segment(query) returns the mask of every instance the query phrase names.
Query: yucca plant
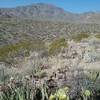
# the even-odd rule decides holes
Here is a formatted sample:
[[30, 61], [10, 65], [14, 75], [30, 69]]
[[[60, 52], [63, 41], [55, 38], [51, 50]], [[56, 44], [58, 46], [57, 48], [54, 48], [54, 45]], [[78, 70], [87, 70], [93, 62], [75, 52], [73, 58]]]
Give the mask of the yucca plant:
[[42, 93], [42, 100], [48, 100], [49, 96], [48, 98], [48, 86], [45, 84], [44, 83], [41, 89]]
[[0, 93], [0, 100], [32, 100], [31, 97], [32, 99], [31, 94], [32, 94], [30, 88], [22, 87], [18, 88], [16, 88], [9, 91], [3, 92]]
[[15, 99], [16, 95], [15, 91], [11, 90], [8, 91], [4, 91], [0, 93], [1, 94], [0, 97], [1, 99], [0, 100], [17, 100]]

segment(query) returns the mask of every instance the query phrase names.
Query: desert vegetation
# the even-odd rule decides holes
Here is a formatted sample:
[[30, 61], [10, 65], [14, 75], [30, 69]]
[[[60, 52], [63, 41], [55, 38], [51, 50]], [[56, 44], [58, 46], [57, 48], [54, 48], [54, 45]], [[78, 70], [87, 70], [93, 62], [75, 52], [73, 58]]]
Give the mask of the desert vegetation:
[[54, 40], [49, 46], [49, 54], [52, 54], [50, 55], [55, 54], [58, 52], [60, 52], [61, 48], [64, 47], [68, 47], [68, 43], [67, 42], [64, 38], [59, 38], [61, 39]]
[[100, 24], [99, 20], [100, 13], [73, 14], [65, 11], [54, 6], [42, 4], [37, 4], [37, 5], [22, 7], [7, 9], [0, 9], [0, 100], [100, 100]]
[[90, 34], [85, 33], [82, 33], [78, 34], [72, 35], [72, 39], [77, 42], [79, 42], [83, 39], [85, 39], [89, 38]]
[[[0, 100], [57, 100], [74, 100], [72, 99], [79, 100], [99, 100], [100, 95], [99, 92], [100, 91], [99, 89], [100, 85], [97, 80], [99, 72], [91, 72], [90, 74], [93, 79], [90, 78], [90, 76], [86, 78], [82, 81], [83, 83], [81, 83], [81, 79], [77, 80], [79, 82], [78, 87], [81, 86], [80, 88], [76, 88], [80, 90], [72, 90], [75, 89], [70, 87], [72, 86], [68, 85], [63, 85], [59, 87], [59, 83], [58, 85], [57, 81], [61, 80], [56, 78], [58, 77], [53, 74], [55, 76], [50, 76], [48, 80], [47, 78], [44, 82], [42, 78], [34, 75], [26, 76], [25, 75], [24, 79], [16, 79], [13, 77], [10, 78], [9, 83], [1, 85], [0, 86]], [[96, 74], [95, 78], [93, 77], [94, 75], [92, 74]], [[65, 82], [68, 80], [64, 79]], [[84, 85], [82, 86], [80, 85], [83, 84], [84, 82]]]
[[[6, 57], [10, 51], [12, 53], [15, 51], [19, 50], [20, 48], [26, 50], [30, 51], [32, 52], [27, 54], [29, 55], [22, 55], [23, 58], [20, 63], [17, 63], [19, 67], [18, 69], [17, 67], [13, 69], [14, 65], [15, 64], [11, 65], [10, 69], [8, 68], [4, 71], [4, 75], [2, 79], [3, 82], [0, 86], [0, 99], [3, 100], [99, 100], [100, 92], [100, 84], [99, 86], [100, 79], [100, 75], [99, 77], [100, 72], [98, 68], [99, 68], [99, 56], [100, 58], [99, 51], [98, 52], [99, 48], [100, 47], [95, 44], [99, 42], [99, 40], [92, 37], [93, 38], [87, 38], [90, 36], [86, 34], [82, 34], [84, 35], [79, 35], [80, 41], [77, 42], [73, 40], [74, 41], [65, 39], [67, 38], [62, 38], [56, 39], [51, 42], [47, 46], [45, 43], [37, 41], [38, 45], [36, 44], [32, 44], [35, 42], [21, 42], [15, 45], [15, 43], [13, 46], [13, 44], [3, 49], [1, 47], [1, 56], [3, 53], [3, 51], [7, 50], [5, 55]], [[12, 74], [10, 74], [13, 72], [14, 69], [16, 71]], [[9, 75], [8, 79], [4, 76], [6, 76]], [[8, 74], [7, 70], [11, 70]], [[17, 56], [13, 55], [15, 59]], [[93, 67], [95, 63], [96, 67]], [[27, 72], [25, 74], [21, 74], [25, 72]], [[18, 70], [20, 67], [20, 71]], [[23, 59], [25, 58], [26, 60]], [[27, 68], [26, 70], [24, 69]]]
[[95, 37], [99, 39], [100, 39], [100, 34], [96, 34]]
[[13, 63], [14, 61], [14, 57], [18, 57], [23, 56], [21, 57], [29, 56], [30, 51], [34, 50], [38, 50], [36, 51], [44, 49], [45, 51], [45, 46], [44, 42], [40, 40], [36, 40], [32, 41], [30, 40], [26, 40], [28, 41], [20, 41], [17, 43], [7, 45], [0, 47], [0, 61], [3, 61], [7, 63]]

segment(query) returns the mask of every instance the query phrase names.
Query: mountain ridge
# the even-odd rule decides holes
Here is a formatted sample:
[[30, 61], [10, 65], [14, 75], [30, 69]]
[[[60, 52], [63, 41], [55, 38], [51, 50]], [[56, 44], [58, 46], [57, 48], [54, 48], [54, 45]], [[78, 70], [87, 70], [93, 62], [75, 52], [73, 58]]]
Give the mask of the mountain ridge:
[[38, 20], [51, 21], [55, 21], [70, 22], [74, 22], [78, 23], [76, 22], [83, 23], [96, 23], [100, 24], [100, 20], [99, 22], [100, 17], [100, 13], [98, 12], [87, 12], [79, 14], [80, 13], [74, 13], [67, 11], [65, 11], [65, 10], [61, 8], [51, 4], [37, 3], [38, 4], [34, 4], [26, 6], [21, 6], [13, 8], [0, 8], [0, 17], [5, 17], [12, 18], [16, 17], [14, 18], [19, 18], [23, 19], [24, 18]]

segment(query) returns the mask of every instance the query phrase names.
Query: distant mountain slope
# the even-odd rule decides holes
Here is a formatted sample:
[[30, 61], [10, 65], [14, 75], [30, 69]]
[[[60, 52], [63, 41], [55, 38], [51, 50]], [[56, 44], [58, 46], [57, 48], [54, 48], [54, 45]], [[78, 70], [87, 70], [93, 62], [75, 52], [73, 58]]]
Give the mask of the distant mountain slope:
[[89, 12], [81, 14], [77, 14], [65, 11], [61, 8], [57, 7], [53, 5], [40, 3], [36, 3], [38, 4], [28, 5], [30, 6], [25, 6], [13, 8], [1, 8], [0, 11], [0, 17], [5, 17], [9, 18], [13, 17], [24, 18], [37, 20], [41, 20], [56, 21], [71, 22], [91, 23], [100, 23], [100, 13], [98, 12], [99, 13], [95, 12]]
[[35, 19], [46, 20], [57, 20], [55, 21], [59, 20], [58, 21], [62, 20], [60, 21], [64, 20], [62, 21], [66, 20], [70, 20], [70, 22], [73, 18], [71, 17], [75, 16], [71, 13], [70, 12], [66, 12], [62, 9], [52, 5], [39, 3], [37, 4], [32, 4], [34, 5], [19, 7], [15, 8], [11, 8], [7, 9], [9, 8], [4, 8], [0, 9], [0, 16], [3, 17], [15, 17], [26, 18], [30, 19], [29, 18]]

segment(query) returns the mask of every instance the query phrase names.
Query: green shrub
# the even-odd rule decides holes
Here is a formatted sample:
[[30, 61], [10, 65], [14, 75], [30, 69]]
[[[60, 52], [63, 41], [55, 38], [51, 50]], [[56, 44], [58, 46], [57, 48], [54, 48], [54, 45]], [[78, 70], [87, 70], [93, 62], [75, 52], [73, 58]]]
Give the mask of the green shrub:
[[39, 77], [42, 78], [47, 77], [48, 76], [47, 72], [43, 72], [45, 71], [41, 72]]
[[17, 56], [21, 56], [20, 55], [24, 57], [24, 56], [28, 56], [29, 55], [29, 51], [37, 50], [36, 51], [38, 50], [45, 49], [45, 45], [43, 41], [39, 40], [34, 40], [32, 41], [29, 40], [25, 41], [19, 41], [18, 43], [6, 45], [0, 48], [0, 61], [6, 62], [6, 61], [10, 60], [11, 57], [12, 59]]
[[100, 34], [96, 34], [95, 37], [99, 39], [100, 39]]
[[67, 42], [64, 38], [59, 38], [61, 39], [54, 40], [49, 46], [49, 54], [54, 54], [58, 53], [61, 49], [63, 47], [68, 47], [68, 43]]
[[90, 35], [86, 33], [79, 33], [81, 34], [72, 35], [72, 39], [77, 42], [79, 42], [83, 39], [88, 38]]

